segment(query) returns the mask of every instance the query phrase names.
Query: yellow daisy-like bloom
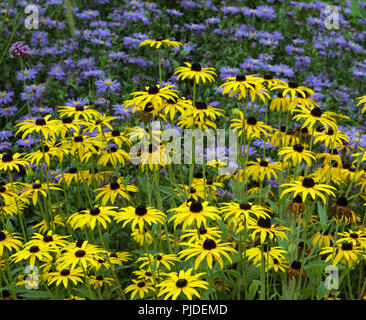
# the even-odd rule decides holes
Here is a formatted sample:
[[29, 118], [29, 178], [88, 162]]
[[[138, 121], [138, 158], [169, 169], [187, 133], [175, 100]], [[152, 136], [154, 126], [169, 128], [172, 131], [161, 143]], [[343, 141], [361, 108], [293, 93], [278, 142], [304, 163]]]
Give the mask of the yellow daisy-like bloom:
[[254, 216], [258, 218], [265, 218], [269, 217], [268, 209], [262, 206], [258, 205], [248, 202], [243, 202], [239, 204], [235, 203], [221, 203], [222, 207], [220, 209], [224, 214], [224, 220], [230, 219], [228, 223], [228, 228], [233, 224], [235, 228], [239, 225], [237, 224], [241, 222], [245, 219], [246, 226], [252, 225], [256, 223], [253, 217]]
[[16, 132], [16, 136], [23, 131], [22, 138], [23, 139], [29, 134], [34, 132], [37, 133], [42, 133], [46, 141], [50, 137], [55, 139], [59, 132], [60, 126], [60, 120], [49, 120], [52, 115], [47, 115], [43, 118], [33, 119], [29, 120], [25, 120], [21, 123], [16, 124], [15, 127], [19, 127], [18, 131]]
[[186, 108], [186, 112], [184, 113], [184, 117], [195, 117], [193, 118], [199, 121], [197, 122], [203, 123], [207, 118], [211, 120], [215, 120], [219, 117], [224, 117], [224, 116], [221, 112], [224, 110], [207, 105], [205, 102], [201, 101], [196, 101], [195, 104]]
[[47, 192], [45, 191], [53, 190], [57, 190], [61, 191], [64, 190], [56, 186], [59, 184], [51, 183], [43, 183], [41, 184], [39, 180], [36, 180], [34, 184], [24, 184], [24, 188], [22, 191], [21, 195], [23, 198], [27, 198], [32, 199], [34, 205], [36, 205], [38, 200], [38, 197], [41, 195], [46, 198], [47, 198]]
[[145, 165], [148, 165], [151, 171], [159, 171], [160, 166], [165, 167], [169, 160], [168, 156], [169, 156], [168, 152], [164, 145], [156, 144], [158, 143], [153, 143], [149, 144], [140, 142], [138, 146], [142, 148], [134, 154], [130, 152], [130, 161], [134, 164], [138, 164], [143, 173], [145, 169]]
[[182, 45], [182, 43], [175, 41], [170, 40], [168, 39], [158, 38], [154, 40], [150, 39], [147, 39], [143, 41], [139, 44], [139, 47], [141, 47], [146, 45], [150, 45], [150, 47], [156, 47], [156, 49], [159, 49], [162, 45], [167, 46], [172, 46], [176, 48], [180, 48], [178, 47]]
[[336, 122], [332, 116], [327, 112], [322, 111], [322, 109], [318, 107], [316, 107], [310, 110], [305, 107], [301, 106], [298, 106], [300, 107], [294, 109], [293, 112], [298, 112], [298, 114], [293, 117], [293, 120], [305, 120], [301, 127], [301, 128], [306, 127], [310, 128], [308, 129], [313, 129], [314, 126], [319, 123], [325, 127], [330, 127], [334, 130], [337, 130], [337, 126]]
[[158, 297], [164, 295], [164, 301], [172, 297], [172, 300], [176, 300], [182, 292], [189, 300], [192, 300], [192, 297], [195, 296], [200, 299], [201, 297], [199, 293], [195, 288], [208, 289], [208, 282], [200, 280], [199, 279], [200, 276], [204, 275], [204, 273], [199, 273], [195, 275], [192, 275], [192, 267], [186, 271], [182, 270], [178, 272], [180, 273], [174, 272], [170, 273], [167, 275], [169, 279], [163, 281], [156, 286], [163, 288], [159, 291]]
[[280, 198], [282, 198], [285, 194], [289, 193], [294, 192], [293, 196], [296, 197], [297, 194], [300, 194], [304, 203], [309, 193], [314, 201], [317, 195], [321, 198], [324, 204], [326, 203], [326, 199], [323, 193], [331, 195], [334, 197], [336, 196], [332, 190], [336, 190], [335, 187], [324, 184], [316, 184], [313, 178], [307, 177], [300, 181], [295, 181], [291, 183], [286, 183], [281, 185], [280, 188], [289, 187], [282, 191]]
[[313, 178], [317, 180], [317, 182], [324, 183], [330, 178], [331, 182], [337, 185], [339, 185], [343, 182], [342, 177], [343, 179], [342, 173], [342, 169], [338, 167], [338, 163], [334, 162], [331, 167], [329, 164], [323, 164], [322, 167], [318, 168], [308, 176]]
[[[43, 234], [49, 231], [47, 226], [47, 222], [44, 220], [42, 220], [42, 221], [37, 224], [36, 223], [33, 227], [32, 225], [32, 229], [36, 229], [39, 228], [39, 232]], [[50, 225], [54, 227], [57, 225], [63, 226], [63, 227], [65, 226], [64, 219], [60, 216], [62, 215], [55, 215], [52, 221], [50, 221]]]
[[261, 243], [265, 243], [267, 239], [269, 239], [273, 241], [277, 237], [288, 239], [284, 231], [291, 231], [291, 229], [282, 226], [278, 227], [275, 225], [271, 223], [271, 218], [264, 218], [260, 217], [258, 220], [256, 225], [250, 226], [248, 228], [249, 230], [253, 230], [252, 235], [252, 239], [255, 240], [258, 234], [260, 237], [260, 241]]
[[101, 225], [105, 229], [107, 229], [107, 222], [110, 223], [111, 221], [111, 217], [115, 217], [116, 213], [114, 210], [118, 207], [108, 206], [96, 206], [88, 210], [80, 211], [74, 214], [69, 217], [67, 222], [71, 225], [74, 230], [78, 228], [82, 228], [85, 226], [89, 227], [92, 231], [96, 226]]
[[271, 163], [265, 160], [261, 160], [260, 158], [257, 158], [257, 162], [253, 161], [249, 161], [247, 162], [247, 166], [245, 170], [245, 176], [247, 180], [250, 176], [251, 177], [256, 181], [263, 181], [266, 177], [269, 181], [270, 180], [272, 176], [277, 179], [277, 171], [282, 170], [282, 166], [281, 162], [277, 162]]
[[186, 231], [180, 238], [183, 240], [187, 238], [188, 238], [188, 242], [197, 242], [201, 240], [211, 239], [215, 240], [219, 239], [222, 232], [220, 231], [218, 227], [212, 227], [204, 228], [202, 227], [197, 230], [198, 229], [194, 229], [186, 230]]
[[273, 259], [268, 259], [268, 263], [266, 263], [265, 270], [265, 272], [267, 272], [272, 269], [276, 272], [281, 271], [281, 272], [285, 272], [289, 267], [288, 261], [285, 259], [281, 259], [271, 258]]
[[315, 248], [316, 244], [319, 248], [327, 247], [331, 246], [334, 241], [334, 236], [327, 231], [323, 232], [315, 232], [311, 239], [312, 243], [312, 244]]
[[[199, 184], [195, 185], [192, 185], [192, 187], [190, 187], [187, 185], [183, 185], [179, 184], [180, 189], [174, 189], [174, 190], [177, 194], [180, 197], [184, 197], [185, 194], [188, 194], [188, 198], [190, 198], [196, 201], [197, 201], [200, 199], [204, 200], [205, 196], [204, 195], [204, 186]], [[189, 191], [189, 195], [188, 193]]]
[[193, 201], [188, 202], [184, 202], [180, 207], [168, 210], [169, 213], [170, 211], [177, 212], [169, 219], [168, 223], [174, 220], [174, 229], [176, 229], [177, 225], [183, 223], [182, 227], [183, 233], [188, 226], [197, 226], [199, 229], [202, 225], [207, 229], [207, 219], [220, 220], [220, 218], [218, 214], [219, 210], [213, 206], [209, 206], [209, 203], [206, 201], [202, 203], [198, 201]]
[[13, 190], [16, 189], [15, 187], [13, 182], [13, 189], [11, 183], [6, 184], [2, 182], [0, 182], [0, 201], [9, 202], [13, 200], [11, 199], [17, 198], [18, 195], [14, 191], [18, 192], [18, 190]]
[[101, 114], [95, 117], [97, 118], [93, 120], [90, 120], [84, 124], [87, 126], [87, 131], [92, 132], [96, 129], [98, 130], [96, 131], [102, 135], [102, 133], [106, 127], [110, 129], [111, 130], [113, 130], [112, 125], [109, 123], [113, 120], [118, 119], [118, 117], [114, 117], [108, 116], [104, 114]]
[[1, 232], [0, 230], [0, 257], [2, 257], [4, 252], [4, 248], [8, 249], [10, 251], [15, 250], [19, 250], [23, 245], [20, 239], [23, 239], [16, 233], [10, 233], [6, 230], [2, 230]]
[[361, 230], [355, 231], [349, 230], [351, 231], [338, 233], [339, 237], [340, 235], [342, 237], [337, 240], [337, 243], [340, 243], [345, 241], [347, 242], [351, 242], [355, 247], [358, 246], [363, 249], [366, 249], [366, 233]]
[[135, 227], [137, 224], [142, 234], [145, 227], [147, 223], [150, 227], [153, 224], [160, 224], [164, 225], [166, 220], [166, 216], [164, 213], [153, 207], [145, 207], [144, 205], [140, 205], [136, 207], [137, 208], [130, 206], [122, 209], [116, 214], [114, 218], [117, 223], [124, 221], [122, 227], [125, 227], [128, 223], [132, 222], [131, 225], [132, 231]]
[[285, 85], [276, 85], [271, 88], [271, 90], [275, 90], [279, 89], [284, 91], [282, 91], [283, 96], [286, 96], [288, 92], [289, 93], [292, 101], [297, 97], [302, 96], [303, 98], [307, 98], [309, 96], [313, 96], [314, 92], [313, 90], [304, 86], [299, 86], [297, 83], [291, 82]]
[[286, 82], [282, 80], [275, 78], [273, 78], [273, 76], [269, 74], [267, 74], [263, 76], [263, 80], [262, 85], [266, 85], [269, 89], [274, 86], [277, 85], [281, 85], [286, 86]]
[[65, 137], [72, 132], [72, 130], [76, 132], [80, 132], [81, 128], [80, 127], [83, 123], [82, 121], [73, 119], [74, 118], [68, 117], [66, 117], [62, 119], [62, 120], [59, 124], [59, 129], [61, 138], [63, 139], [67, 138]]
[[324, 130], [320, 132], [315, 130], [314, 134], [314, 138], [313, 143], [316, 144], [324, 143], [324, 144], [327, 148], [331, 148], [334, 145], [335, 148], [342, 147], [349, 142], [350, 138], [342, 132], [339, 130], [333, 130], [332, 128], [328, 128], [328, 130]]
[[230, 128], [232, 128], [236, 131], [238, 131], [238, 135], [240, 138], [245, 128], [246, 136], [248, 140], [254, 138], [261, 139], [262, 134], [263, 136], [268, 137], [272, 131], [272, 129], [270, 126], [266, 125], [261, 121], [256, 121], [258, 120], [254, 117], [249, 117], [245, 120], [245, 124], [244, 125], [243, 112], [239, 111], [239, 119], [232, 119], [230, 126]]
[[56, 260], [56, 264], [62, 269], [66, 268], [75, 269], [76, 266], [82, 266], [87, 271], [89, 267], [97, 267], [97, 259], [101, 258], [101, 254], [105, 253], [105, 250], [101, 249], [94, 245], [89, 244], [88, 241], [79, 241], [75, 243], [72, 243], [63, 249], [64, 251], [60, 257]]
[[354, 246], [352, 242], [345, 242], [347, 241], [339, 242], [337, 240], [336, 247], [337, 248], [330, 247], [326, 247], [324, 248], [320, 251], [320, 255], [327, 254], [329, 255], [325, 258], [325, 262], [327, 262], [331, 260], [333, 265], [337, 265], [340, 261], [342, 261], [346, 260], [347, 264], [351, 267], [356, 263], [357, 263], [362, 252], [362, 251], [359, 247], [355, 246]]
[[117, 148], [113, 146], [101, 152], [101, 154], [98, 161], [98, 165], [105, 167], [110, 162], [115, 167], [118, 163], [123, 165], [124, 167], [126, 160], [130, 159], [129, 158], [129, 155], [125, 150]]
[[[280, 246], [272, 247], [267, 244], [262, 244], [263, 249], [263, 253], [265, 264], [270, 266], [275, 264], [275, 259], [279, 261], [286, 261], [284, 254], [288, 252], [281, 247]], [[253, 259], [253, 265], [257, 267], [261, 266], [262, 261], [262, 251], [261, 246], [258, 246], [253, 248], [247, 249], [245, 253], [248, 258], [249, 261]]]
[[357, 100], [360, 100], [357, 104], [356, 106], [362, 105], [363, 103], [363, 107], [361, 113], [364, 113], [366, 110], [366, 95], [364, 96], [358, 97]]
[[144, 108], [149, 102], [153, 105], [158, 107], [162, 106], [164, 100], [174, 99], [178, 99], [177, 90], [173, 89], [174, 85], [170, 85], [163, 87], [156, 85], [157, 86], [146, 87], [145, 90], [147, 91], [140, 91], [131, 93], [133, 99], [129, 101], [128, 105], [133, 105], [138, 106]]
[[271, 102], [269, 108], [270, 111], [285, 112], [289, 111], [291, 109], [289, 108], [290, 98], [282, 95], [282, 92], [279, 92], [276, 96], [271, 99]]
[[75, 121], [81, 118], [87, 121], [88, 121], [94, 118], [94, 117], [97, 118], [100, 114], [99, 112], [93, 109], [89, 106], [59, 106], [57, 110], [57, 112], [59, 112], [61, 118], [68, 117], [74, 117]]
[[245, 98], [249, 93], [252, 103], [257, 95], [260, 99], [264, 102], [266, 97], [270, 99], [268, 92], [262, 84], [264, 80], [256, 75], [247, 75], [249, 76], [242, 75], [238, 75], [235, 77], [229, 77], [222, 80], [226, 81], [220, 85], [218, 89], [223, 88], [222, 95], [228, 94], [229, 98], [233, 96], [239, 92], [238, 100]]
[[113, 205], [119, 195], [124, 198], [130, 201], [130, 196], [127, 192], [138, 192], [138, 188], [136, 186], [129, 184], [125, 184], [123, 180], [123, 178], [119, 178], [115, 181], [106, 186], [99, 188], [95, 189], [95, 192], [97, 192], [97, 195], [95, 200], [102, 198], [101, 202], [104, 207], [110, 201]]
[[[129, 148], [130, 147], [132, 146], [132, 142], [130, 140], [127, 136], [127, 132], [125, 131], [121, 131], [117, 129], [112, 129], [114, 130], [105, 133], [105, 137], [108, 143], [112, 142], [118, 146], [118, 148], [122, 148], [122, 144], [127, 144]], [[101, 141], [103, 137], [100, 137], [100, 139]]]
[[68, 245], [69, 244], [67, 240], [66, 239], [72, 236], [62, 236], [55, 234], [51, 231], [48, 231], [45, 235], [38, 233], [34, 233], [32, 236], [31, 240], [27, 242], [27, 246], [31, 246], [35, 245], [38, 246], [42, 246], [44, 245], [54, 251], [57, 251], [62, 248]]
[[330, 163], [336, 162], [338, 168], [342, 168], [342, 160], [339, 154], [338, 153], [337, 149], [330, 149], [328, 152], [324, 153], [320, 153], [316, 155], [316, 158], [319, 159], [324, 158], [324, 165], [329, 166], [330, 166]]
[[174, 254], [165, 254], [161, 252], [160, 253], [154, 254], [144, 254], [139, 258], [137, 259], [137, 263], [143, 262], [140, 266], [141, 269], [145, 267], [150, 265], [150, 261], [151, 263], [155, 262], [156, 264], [156, 268], [158, 269], [163, 265], [166, 269], [171, 270], [171, 266], [173, 266], [176, 262], [180, 262], [180, 259]]
[[101, 288], [104, 286], [111, 286], [114, 279], [112, 278], [104, 277], [103, 275], [100, 275], [96, 276], [91, 276], [89, 280], [90, 285], [92, 286], [95, 291], [98, 287]]
[[309, 96], [308, 92], [305, 92], [305, 96], [304, 98], [301, 94], [297, 94], [296, 98], [292, 100], [291, 101], [288, 106], [288, 109], [292, 111], [295, 107], [299, 105], [305, 107], [309, 109], [312, 109], [320, 106]]
[[314, 153], [310, 151], [305, 149], [303, 145], [299, 144], [297, 144], [292, 147], [287, 147], [281, 148], [279, 152], [278, 153], [279, 156], [284, 156], [283, 158], [283, 162], [286, 162], [291, 160], [292, 166], [295, 167], [300, 164], [304, 161], [309, 166], [307, 167], [311, 167], [313, 161], [317, 160]]
[[78, 283], [83, 283], [83, 277], [84, 277], [82, 268], [78, 267], [79, 268], [69, 269], [61, 269], [55, 272], [52, 272], [48, 273], [47, 277], [47, 281], [48, 285], [55, 283], [57, 287], [58, 286], [62, 284], [65, 288], [68, 288], [69, 282], [72, 282], [76, 287]]
[[103, 149], [106, 147], [104, 142], [101, 141], [93, 137], [91, 137], [84, 135], [79, 135], [75, 133], [73, 136], [71, 141], [69, 141], [65, 142], [65, 147], [69, 148], [72, 155], [77, 156], [78, 156], [81, 161], [86, 161], [85, 154], [92, 153], [97, 153], [97, 148]]
[[228, 253], [238, 253], [235, 249], [231, 247], [232, 243], [221, 243], [220, 244], [221, 240], [206, 239], [198, 242], [199, 243], [182, 242], [181, 245], [185, 245], [189, 247], [189, 248], [183, 250], [179, 253], [179, 257], [182, 258], [186, 257], [185, 261], [193, 257], [197, 256], [194, 267], [197, 270], [201, 262], [206, 259], [209, 269], [212, 269], [213, 260], [217, 261], [223, 270], [223, 260], [221, 256], [224, 256], [231, 263], [233, 263]]
[[131, 236], [135, 242], [136, 241], [140, 246], [143, 246], [145, 242], [147, 246], [154, 242], [154, 240], [155, 240], [150, 231], [146, 230], [146, 229], [142, 232], [141, 232], [139, 227], [138, 227], [134, 229], [134, 230], [131, 234]]
[[170, 120], [173, 121], [175, 114], [178, 112], [182, 114], [187, 110], [192, 107], [192, 101], [188, 99], [183, 98], [180, 98], [176, 99], [171, 99], [164, 101], [162, 107], [166, 115], [170, 114]]
[[129, 285], [126, 289], [125, 287], [124, 292], [127, 293], [132, 291], [132, 293], [130, 299], [132, 300], [134, 299], [137, 294], [141, 300], [142, 299], [143, 299], [145, 295], [146, 294], [147, 294], [151, 291], [155, 291], [152, 282], [148, 282], [143, 280], [136, 280], [132, 279], [133, 284]]
[[195, 80], [195, 84], [198, 84], [201, 79], [205, 84], [206, 80], [210, 81], [208, 82], [214, 82], [214, 76], [218, 76], [217, 75], [214, 68], [208, 68], [210, 67], [203, 68], [200, 63], [196, 62], [191, 63], [185, 62], [186, 67], [178, 67], [174, 73], [174, 75], [178, 75], [177, 78], [183, 80], [187, 78], [189, 79], [193, 79]]
[[44, 261], [51, 260], [53, 259], [49, 252], [50, 251], [51, 251], [49, 247], [47, 245], [43, 245], [39, 246], [33, 245], [30, 246], [26, 244], [24, 247], [24, 249], [17, 252], [10, 256], [10, 261], [16, 263], [22, 260], [28, 260], [29, 258], [29, 265], [35, 265], [36, 258], [40, 261]]
[[28, 166], [28, 162], [26, 159], [22, 158], [23, 154], [19, 153], [9, 154], [11, 153], [5, 153], [1, 155], [0, 154], [1, 159], [0, 160], [0, 171], [9, 171], [7, 170], [13, 171], [15, 170], [19, 172], [19, 167], [22, 166]]

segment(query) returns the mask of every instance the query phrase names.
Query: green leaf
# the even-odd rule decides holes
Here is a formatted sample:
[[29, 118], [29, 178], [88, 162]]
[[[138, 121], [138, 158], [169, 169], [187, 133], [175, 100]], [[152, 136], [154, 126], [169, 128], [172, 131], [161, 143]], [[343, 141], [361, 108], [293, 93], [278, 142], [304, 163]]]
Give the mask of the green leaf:
[[248, 294], [248, 298], [249, 300], [253, 300], [258, 290], [260, 285], [259, 286], [258, 280], [253, 280], [249, 287]]
[[328, 216], [325, 210], [324, 205], [319, 202], [317, 203], [319, 216], [320, 218], [320, 222], [323, 226], [327, 226], [328, 222]]
[[324, 271], [324, 270], [329, 263], [327, 263], [324, 261], [320, 260], [316, 260], [306, 264], [304, 267], [304, 270], [319, 270]]
[[51, 298], [48, 292], [47, 291], [35, 290], [29, 290], [29, 291], [19, 294], [22, 297], [28, 299], [49, 299]]

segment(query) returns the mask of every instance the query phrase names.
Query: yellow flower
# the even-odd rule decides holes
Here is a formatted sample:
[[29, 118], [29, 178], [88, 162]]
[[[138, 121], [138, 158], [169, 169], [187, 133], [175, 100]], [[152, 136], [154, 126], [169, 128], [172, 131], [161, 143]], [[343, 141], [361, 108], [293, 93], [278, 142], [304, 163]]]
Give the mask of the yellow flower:
[[205, 84], [206, 80], [210, 82], [214, 82], [214, 76], [218, 76], [217, 75], [214, 68], [203, 68], [200, 63], [196, 62], [191, 63], [185, 62], [186, 67], [178, 67], [174, 73], [174, 75], [178, 74], [177, 79], [181, 79], [183, 80], [187, 78], [190, 79], [195, 79], [195, 83], [198, 84], [201, 79]]
[[172, 46], [176, 48], [180, 48], [178, 47], [182, 45], [182, 43], [175, 41], [170, 40], [168, 39], [158, 38], [154, 40], [150, 39], [147, 39], [143, 41], [139, 44], [139, 48], [140, 47], [147, 45], [150, 45], [150, 47], [154, 47], [155, 45], [156, 49], [158, 49], [163, 45], [168, 46]]

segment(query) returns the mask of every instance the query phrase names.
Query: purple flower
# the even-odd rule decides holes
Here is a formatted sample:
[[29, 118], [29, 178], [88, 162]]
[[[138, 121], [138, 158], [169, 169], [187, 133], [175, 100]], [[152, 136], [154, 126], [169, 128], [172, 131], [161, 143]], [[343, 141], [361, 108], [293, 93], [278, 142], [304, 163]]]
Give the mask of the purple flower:
[[119, 89], [120, 89], [121, 85], [120, 84], [117, 80], [113, 80], [109, 78], [105, 78], [107, 79], [100, 80], [96, 80], [95, 83], [95, 84], [97, 88], [97, 94], [103, 93], [105, 92], [110, 93], [114, 92]]
[[0, 104], [7, 104], [11, 102], [12, 102], [13, 98], [12, 97], [14, 94], [14, 92], [10, 91], [0, 91]]
[[19, 81], [23, 81], [23, 76], [25, 80], [33, 80], [36, 76], [38, 72], [36, 69], [32, 68], [28, 69], [27, 68], [22, 71], [21, 70], [17, 72], [16, 77], [17, 80]]

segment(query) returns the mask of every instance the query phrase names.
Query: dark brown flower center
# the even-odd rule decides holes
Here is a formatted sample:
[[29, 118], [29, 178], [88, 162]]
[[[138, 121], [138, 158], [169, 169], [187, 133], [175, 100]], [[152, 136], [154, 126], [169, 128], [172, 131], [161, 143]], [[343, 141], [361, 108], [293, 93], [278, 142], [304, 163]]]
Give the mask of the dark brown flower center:
[[49, 235], [45, 235], [43, 238], [43, 241], [49, 243], [47, 242], [52, 242], [53, 241], [53, 237]]
[[296, 196], [295, 198], [294, 196], [293, 202], [296, 203], [302, 203], [302, 198], [299, 194], [297, 195]]
[[342, 196], [338, 198], [336, 203], [338, 204], [336, 205], [342, 206], [344, 207], [348, 205], [348, 201], [346, 197], [344, 197]]
[[70, 274], [70, 270], [66, 269], [62, 269], [64, 270], [61, 270], [60, 274], [63, 276], [68, 276]]
[[111, 133], [111, 134], [113, 137], [117, 137], [120, 136], [120, 131], [118, 129], [114, 129]]
[[203, 206], [202, 205], [199, 201], [192, 201], [190, 205], [190, 211], [196, 213], [201, 212], [203, 210]]
[[249, 203], [245, 202], [243, 204], [242, 202], [239, 206], [241, 210], [249, 210], [251, 209], [251, 205]]
[[103, 281], [104, 279], [105, 278], [101, 275], [99, 275], [95, 278], [99, 281]]
[[155, 94], [159, 93], [159, 88], [156, 86], [151, 86], [153, 87], [149, 87], [148, 92], [148, 94]]
[[147, 212], [147, 210], [145, 206], [143, 205], [138, 205], [140, 206], [136, 207], [135, 212], [136, 215], [141, 216], [145, 215]]
[[145, 287], [145, 282], [141, 281], [142, 282], [138, 282], [137, 286], [140, 288]]
[[67, 117], [62, 120], [63, 124], [69, 124], [73, 122], [73, 119], [71, 117]]
[[36, 253], [40, 251], [39, 247], [37, 246], [31, 246], [29, 250], [29, 252], [34, 253]]
[[83, 250], [79, 250], [75, 252], [75, 256], [79, 258], [81, 258], [85, 256], [86, 254], [87, 253]]
[[178, 288], [182, 288], [186, 286], [187, 286], [188, 282], [186, 279], [178, 279], [176, 283], [176, 285]]
[[307, 178], [309, 177], [305, 178], [304, 179], [302, 183], [302, 186], [306, 188], [311, 188], [315, 186], [315, 183], [313, 179], [311, 178]]
[[6, 239], [6, 234], [4, 232], [0, 231], [0, 241], [2, 241]]
[[244, 75], [237, 75], [235, 79], [237, 81], [241, 82], [242, 81], [246, 81], [246, 76]]
[[260, 166], [263, 167], [268, 167], [268, 162], [263, 160], [260, 161]]
[[288, 88], [294, 89], [298, 88], [298, 84], [294, 82], [289, 82], [288, 86], [290, 87]]
[[311, 115], [315, 117], [321, 117], [322, 115], [322, 110], [318, 107], [316, 107], [311, 110]]
[[191, 66], [191, 70], [193, 71], [197, 71], [198, 72], [202, 70], [202, 68], [201, 64], [197, 62], [193, 62]]
[[75, 138], [74, 136], [74, 141], [77, 142], [83, 142], [83, 137], [81, 136], [76, 136]]
[[96, 207], [95, 207], [91, 209], [90, 210], [90, 215], [95, 216], [99, 214], [100, 213], [100, 209]]
[[47, 124], [46, 123], [45, 119], [41, 118], [37, 119], [36, 118], [35, 124], [39, 126], [43, 126]]
[[341, 247], [343, 251], [351, 251], [353, 248], [353, 244], [350, 242], [343, 242]]
[[37, 183], [36, 183], [32, 185], [32, 188], [35, 189], [39, 189], [43, 186], [41, 184]]
[[199, 233], [202, 235], [207, 233], [207, 229], [204, 228], [204, 227], [200, 227], [202, 228], [199, 228]]
[[196, 109], [201, 110], [207, 110], [207, 106], [208, 107], [206, 103], [204, 102], [199, 101], [195, 103], [195, 105]]
[[11, 154], [4, 154], [2, 158], [2, 162], [4, 162], [4, 163], [13, 161], [13, 158]]
[[68, 171], [68, 173], [75, 174], [77, 173], [77, 168], [70, 168]]
[[79, 112], [80, 112], [84, 111], [84, 107], [82, 106], [79, 106], [75, 107], [75, 110]]
[[256, 125], [257, 123], [257, 121], [255, 117], [249, 117], [247, 120], [247, 124], [252, 125]]
[[301, 263], [300, 261], [296, 261], [296, 260], [292, 262], [291, 267], [292, 269], [296, 270], [300, 270], [301, 268]]
[[300, 153], [304, 150], [304, 146], [300, 145], [301, 144], [296, 144], [295, 146], [294, 144], [293, 150]]
[[351, 233], [350, 236], [352, 239], [356, 239], [360, 236], [356, 233]]
[[266, 218], [260, 217], [257, 222], [257, 225], [262, 228], [269, 228], [267, 229], [271, 228], [271, 220], [270, 218]]
[[163, 257], [162, 256], [158, 254], [159, 255], [155, 255], [154, 258], [159, 261], [163, 259]]
[[110, 189], [112, 190], [116, 190], [120, 188], [120, 184], [117, 182], [112, 182], [110, 185]]
[[203, 248], [206, 250], [211, 250], [216, 248], [217, 247], [216, 242], [212, 239], [206, 239], [203, 244]]

